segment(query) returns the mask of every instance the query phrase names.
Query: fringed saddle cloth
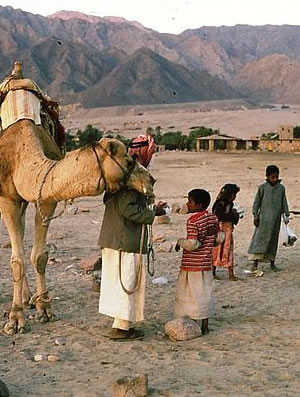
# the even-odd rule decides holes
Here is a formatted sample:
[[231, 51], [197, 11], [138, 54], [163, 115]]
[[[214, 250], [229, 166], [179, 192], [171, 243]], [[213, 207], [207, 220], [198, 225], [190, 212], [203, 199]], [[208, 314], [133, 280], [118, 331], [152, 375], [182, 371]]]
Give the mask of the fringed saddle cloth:
[[37, 125], [41, 125], [55, 141], [62, 151], [65, 143], [65, 135], [63, 127], [59, 121], [59, 116], [58, 103], [50, 100], [47, 96], [43, 94], [39, 88], [29, 79], [11, 79], [5, 85], [1, 83], [0, 113], [1, 117], [2, 131], [18, 121], [24, 119], [30, 119]]

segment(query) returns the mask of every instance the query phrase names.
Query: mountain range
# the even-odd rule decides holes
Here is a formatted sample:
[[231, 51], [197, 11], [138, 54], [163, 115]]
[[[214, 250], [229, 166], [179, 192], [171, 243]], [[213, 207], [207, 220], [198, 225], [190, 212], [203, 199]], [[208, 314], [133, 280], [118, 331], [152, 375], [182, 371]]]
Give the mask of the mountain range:
[[63, 104], [78, 103], [90, 108], [104, 106], [185, 102], [243, 97], [259, 102], [282, 103], [300, 103], [299, 79], [300, 75], [300, 26], [276, 26], [270, 25], [260, 26], [238, 25], [231, 27], [201, 27], [197, 29], [189, 29], [178, 35], [160, 33], [144, 27], [139, 23], [115, 17], [97, 17], [76, 12], [62, 11], [47, 17], [33, 14], [9, 7], [0, 7], [0, 78], [5, 77], [10, 71], [14, 60], [22, 60], [24, 64], [24, 74], [37, 82], [49, 95]]

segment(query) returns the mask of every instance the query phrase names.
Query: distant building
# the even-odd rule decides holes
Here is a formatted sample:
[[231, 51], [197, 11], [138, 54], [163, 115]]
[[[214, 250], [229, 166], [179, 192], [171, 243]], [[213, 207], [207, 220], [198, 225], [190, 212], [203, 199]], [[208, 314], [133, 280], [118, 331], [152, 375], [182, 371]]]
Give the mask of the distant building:
[[255, 137], [248, 139], [238, 138], [223, 134], [217, 134], [204, 137], [196, 138], [196, 151], [229, 151], [250, 150], [274, 152], [300, 152], [300, 138], [293, 138], [294, 127], [290, 125], [282, 125], [278, 127], [277, 132], [274, 136], [277, 139], [263, 139], [260, 137]]
[[216, 135], [211, 135], [203, 137], [196, 138], [196, 151], [203, 151], [201, 150], [210, 151], [221, 150], [226, 151], [247, 150], [247, 142], [245, 139], [229, 136], [230, 135], [214, 134]]
[[282, 125], [278, 127], [277, 131], [279, 138], [279, 140], [284, 140], [289, 139], [287, 140], [293, 139], [293, 131], [294, 127], [290, 125], [286, 126]]

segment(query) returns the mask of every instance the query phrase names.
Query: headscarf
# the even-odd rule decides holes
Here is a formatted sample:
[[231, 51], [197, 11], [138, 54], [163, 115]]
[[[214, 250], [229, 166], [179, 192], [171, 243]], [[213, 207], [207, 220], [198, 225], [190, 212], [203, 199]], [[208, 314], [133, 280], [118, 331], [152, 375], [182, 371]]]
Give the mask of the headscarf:
[[129, 148], [128, 153], [133, 157], [141, 164], [145, 167], [147, 168], [149, 164], [156, 149], [156, 146], [153, 137], [150, 135], [139, 135], [139, 136], [133, 139], [129, 145]]
[[238, 193], [240, 190], [239, 186], [238, 186], [235, 184], [231, 184], [227, 183], [229, 184], [225, 184], [221, 189], [213, 205], [212, 210], [214, 212], [217, 202], [222, 201], [227, 202], [228, 198], [229, 198], [234, 194]]

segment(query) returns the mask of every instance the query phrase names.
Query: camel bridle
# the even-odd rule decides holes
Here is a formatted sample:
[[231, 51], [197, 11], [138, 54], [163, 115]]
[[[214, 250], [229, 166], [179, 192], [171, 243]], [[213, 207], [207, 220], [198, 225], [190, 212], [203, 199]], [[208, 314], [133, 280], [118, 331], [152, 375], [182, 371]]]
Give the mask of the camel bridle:
[[[124, 177], [122, 185], [125, 186], [133, 171], [136, 165], [134, 158], [132, 164], [128, 169], [128, 170], [123, 167], [117, 160], [113, 155], [106, 150], [100, 142], [97, 143], [105, 153], [107, 155], [115, 162], [122, 171], [124, 176]], [[92, 149], [96, 157], [96, 159], [100, 173], [98, 182], [97, 186], [97, 190], [100, 188], [101, 174], [104, 181], [105, 186], [107, 185], [103, 168], [97, 152], [94, 145], [93, 147], [92, 145]]]

